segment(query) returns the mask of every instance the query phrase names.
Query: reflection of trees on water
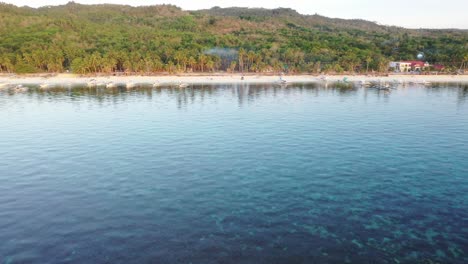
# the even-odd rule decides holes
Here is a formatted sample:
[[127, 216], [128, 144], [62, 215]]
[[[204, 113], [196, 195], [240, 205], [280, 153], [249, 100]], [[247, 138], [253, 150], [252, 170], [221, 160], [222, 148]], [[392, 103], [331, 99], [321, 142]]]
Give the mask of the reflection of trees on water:
[[468, 84], [466, 83], [462, 84], [458, 84], [458, 103], [459, 105], [464, 104], [468, 97]]
[[458, 105], [462, 105], [467, 100], [468, 94], [468, 83], [435, 83], [430, 86], [431, 87], [426, 87], [427, 89], [426, 88], [427, 93], [432, 94], [432, 93], [437, 94], [443, 93], [456, 94], [457, 100]]
[[[1, 91], [1, 93], [10, 96], [21, 96], [40, 101], [67, 100], [73, 102], [96, 101], [99, 105], [116, 104], [129, 100], [148, 100], [150, 101], [155, 99], [174, 100], [179, 109], [184, 108], [188, 105], [207, 100], [218, 100], [219, 96], [228, 97], [232, 100], [236, 100], [239, 107], [246, 106], [263, 98], [274, 97], [282, 97], [308, 95], [319, 96], [325, 96], [336, 95], [343, 98], [361, 95], [365, 100], [371, 95], [388, 100], [395, 91], [379, 91], [378, 89], [364, 88], [351, 84], [338, 83], [310, 83], [306, 84], [300, 83], [285, 86], [270, 84], [254, 84], [241, 83], [237, 84], [205, 84], [193, 85], [186, 88], [181, 88], [174, 86], [163, 86], [156, 88], [149, 86], [140, 86], [130, 89], [123, 87], [119, 87], [110, 89], [106, 88], [90, 88], [81, 86], [69, 87], [71, 86], [56, 87], [45, 89], [39, 89], [33, 86], [27, 91], [20, 93], [12, 91]], [[427, 93], [456, 92], [459, 104], [465, 102], [468, 95], [468, 84], [435, 84], [425, 90]], [[408, 89], [403, 87], [397, 89]]]
[[168, 97], [174, 99], [178, 108], [182, 108], [197, 101], [203, 101], [207, 99], [213, 100], [222, 94], [231, 94], [233, 100], [237, 100], [239, 108], [266, 97], [273, 97], [295, 95], [304, 93], [311, 94], [315, 96], [325, 93], [337, 94], [341, 96], [348, 96], [356, 93], [357, 89], [351, 86], [339, 87], [328, 84], [311, 83], [307, 84], [289, 84], [285, 86], [270, 84], [253, 84], [241, 83], [239, 84], [207, 84], [193, 85], [186, 88], [180, 88], [176, 86], [163, 86], [155, 88], [151, 86], [140, 86], [130, 89], [121, 86], [114, 88], [101, 88], [81, 86], [68, 86], [54, 87], [47, 89], [40, 89], [35, 86], [29, 86], [29, 90], [25, 92], [19, 93], [12, 91], [5, 91], [5, 93], [11, 96], [15, 96], [19, 95], [40, 101], [67, 100], [74, 102], [93, 101], [98, 102], [99, 105], [119, 103], [127, 100], [144, 99], [151, 100], [154, 98]]

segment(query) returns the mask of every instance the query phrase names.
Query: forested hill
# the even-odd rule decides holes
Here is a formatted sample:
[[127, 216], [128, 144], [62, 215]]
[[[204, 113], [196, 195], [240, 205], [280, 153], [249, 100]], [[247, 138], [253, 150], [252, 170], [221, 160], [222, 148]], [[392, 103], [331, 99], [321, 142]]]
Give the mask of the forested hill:
[[377, 25], [376, 23], [358, 19], [349, 20], [341, 19], [333, 19], [318, 15], [309, 16], [300, 14], [295, 10], [288, 8], [267, 9], [259, 8], [243, 8], [239, 7], [225, 8], [214, 7], [207, 10], [200, 10], [200, 12], [206, 14], [214, 16], [231, 17], [235, 17], [246, 20], [259, 21], [264, 21], [273, 18], [286, 18], [291, 23], [296, 23], [308, 28], [316, 28], [321, 30], [326, 29], [353, 29], [369, 31], [390, 32], [394, 29], [396, 31], [400, 29], [396, 27], [386, 27]]
[[65, 5], [37, 8], [21, 7], [0, 3], [0, 71], [21, 73], [36, 72], [61, 72], [69, 70], [78, 73], [111, 72], [119, 71], [145, 73], [160, 72], [199, 72], [222, 71], [263, 72], [287, 71], [292, 72], [347, 72], [386, 71], [390, 60], [413, 60], [418, 53], [424, 53], [426, 61], [435, 64], [444, 64], [448, 70], [454, 70], [464, 66], [468, 60], [468, 30], [435, 30], [427, 29], [413, 30], [390, 26], [383, 26], [369, 21], [357, 20], [332, 19], [318, 15], [302, 15], [291, 9], [281, 8], [277, 9], [219, 8], [195, 11], [184, 11], [173, 5], [137, 7], [118, 5], [82, 5], [71, 2]]

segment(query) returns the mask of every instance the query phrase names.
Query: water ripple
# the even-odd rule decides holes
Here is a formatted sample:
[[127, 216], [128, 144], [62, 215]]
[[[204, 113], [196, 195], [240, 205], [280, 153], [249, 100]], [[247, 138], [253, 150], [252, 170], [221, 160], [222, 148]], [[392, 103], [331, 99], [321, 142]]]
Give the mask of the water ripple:
[[26, 93], [0, 92], [0, 176], [0, 263], [340, 263], [467, 263], [468, 175], [468, 124], [465, 86], [461, 84], [439, 85], [432, 87], [400, 87], [389, 94], [370, 89], [322, 87], [317, 85], [295, 84], [287, 88], [270, 87], [266, 85], [237, 85], [197, 86], [185, 89], [141, 87], [132, 91], [81, 88], [37, 90], [33, 87]]

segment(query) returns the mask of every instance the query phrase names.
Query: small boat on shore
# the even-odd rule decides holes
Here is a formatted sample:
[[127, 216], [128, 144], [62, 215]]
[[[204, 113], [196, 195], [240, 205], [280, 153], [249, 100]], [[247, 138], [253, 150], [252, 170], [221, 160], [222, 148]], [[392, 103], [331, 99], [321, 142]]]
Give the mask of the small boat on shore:
[[189, 84], [188, 83], [184, 83], [180, 82], [178, 85], [179, 88], [185, 88], [189, 86]]
[[118, 86], [113, 82], [109, 82], [107, 83], [106, 84], [106, 88], [114, 88]]
[[131, 81], [126, 83], [126, 88], [129, 89], [134, 88], [135, 87], [135, 83], [134, 83]]
[[274, 85], [276, 85], [276, 86], [284, 88], [288, 86], [290, 84], [286, 82], [275, 82]]
[[362, 80], [358, 82], [360, 83], [359, 84], [363, 87], [369, 87], [370, 86], [370, 82], [365, 81], [367, 80]]
[[423, 80], [420, 80], [416, 81], [411, 81], [410, 84], [423, 85], [431, 85], [431, 82], [430, 82]]
[[321, 81], [327, 82], [328, 81], [328, 77], [324, 75], [320, 76], [318, 79]]
[[92, 79], [87, 82], [87, 87], [92, 88], [92, 87], [96, 87], [97, 85], [97, 83], [95, 79]]
[[19, 84], [15, 86], [14, 89], [15, 92], [25, 92], [29, 89], [28, 88], [23, 86], [24, 85]]
[[288, 82], [282, 78], [282, 75], [280, 75], [279, 78], [275, 83], [276, 85], [283, 86], [287, 86]]
[[47, 89], [51, 87], [52, 86], [48, 83], [43, 83], [39, 85], [39, 88], [43, 89]]
[[280, 77], [279, 80], [275, 81], [274, 84], [277, 85], [281, 86], [283, 87], [288, 85], [289, 84], [288, 81], [285, 80]]
[[395, 84], [391, 84], [391, 83], [380, 80], [376, 80], [378, 81], [371, 81], [367, 87], [372, 88], [379, 90], [385, 90], [396, 89]]

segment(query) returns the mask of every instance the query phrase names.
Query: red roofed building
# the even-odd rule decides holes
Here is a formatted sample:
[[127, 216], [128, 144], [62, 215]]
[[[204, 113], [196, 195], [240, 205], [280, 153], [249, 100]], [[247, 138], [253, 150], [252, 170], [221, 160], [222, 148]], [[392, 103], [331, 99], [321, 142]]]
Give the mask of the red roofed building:
[[405, 62], [410, 64], [411, 71], [421, 71], [426, 69], [431, 66], [430, 65], [429, 63], [421, 61], [405, 61]]
[[430, 67], [430, 64], [426, 62], [420, 61], [414, 60], [416, 61], [404, 61], [394, 62], [390, 62], [389, 67], [393, 69], [397, 72], [406, 72], [417, 71], [419, 72], [425, 70], [429, 67]]

